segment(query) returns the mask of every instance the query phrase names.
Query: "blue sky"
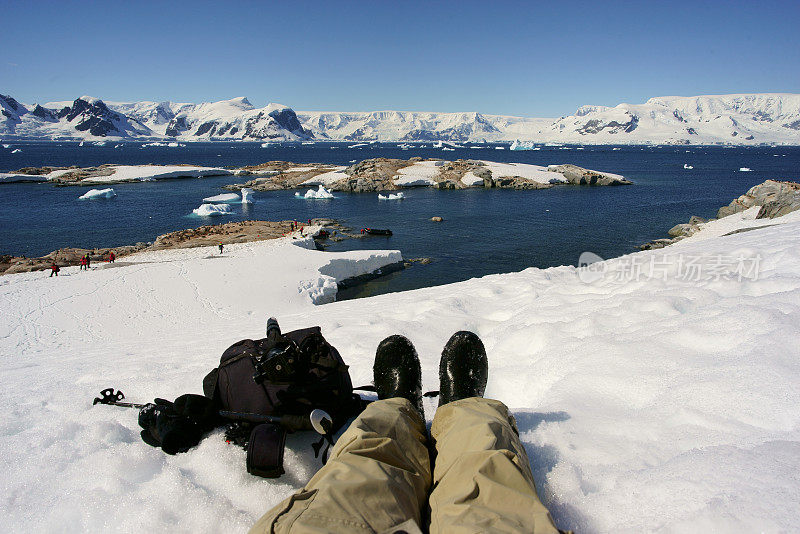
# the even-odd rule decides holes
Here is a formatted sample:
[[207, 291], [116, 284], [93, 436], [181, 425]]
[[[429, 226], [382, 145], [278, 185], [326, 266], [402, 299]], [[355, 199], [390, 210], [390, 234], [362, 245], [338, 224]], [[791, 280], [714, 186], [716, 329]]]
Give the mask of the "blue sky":
[[567, 115], [583, 104], [641, 103], [651, 96], [763, 92], [800, 92], [800, 1], [718, 2], [580, 2], [558, 1], [538, 2], [470, 1], [448, 2], [346, 2], [326, 1], [238, 2], [169, 1], [165, 2], [25, 2], [12, 0], [4, 4], [0, 48], [0, 91], [27, 103], [68, 100], [87, 94], [112, 101], [163, 100], [198, 102], [245, 96], [257, 107], [275, 101], [300, 110], [358, 111], [386, 109], [441, 111], [464, 111], [544, 117]]

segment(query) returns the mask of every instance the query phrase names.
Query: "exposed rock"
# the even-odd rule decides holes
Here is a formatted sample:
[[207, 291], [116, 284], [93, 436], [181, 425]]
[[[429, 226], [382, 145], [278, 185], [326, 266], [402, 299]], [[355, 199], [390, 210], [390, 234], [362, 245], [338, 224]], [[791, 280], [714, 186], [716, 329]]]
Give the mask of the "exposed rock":
[[[173, 248], [191, 248], [205, 246], [266, 240], [281, 237], [291, 231], [291, 221], [272, 222], [268, 221], [242, 221], [215, 225], [202, 226], [198, 228], [177, 231], [159, 236], [154, 243], [137, 243], [136, 245], [93, 249], [69, 248], [59, 249], [39, 258], [16, 257], [8, 255], [0, 256], [0, 274], [8, 274], [44, 270], [49, 269], [53, 261], [61, 267], [73, 265], [78, 265], [82, 256], [88, 254], [93, 263], [107, 261], [109, 252], [113, 250], [118, 259], [135, 252]], [[326, 226], [336, 225], [335, 221], [328, 219], [314, 219], [311, 223]]]
[[774, 218], [796, 210], [800, 208], [800, 184], [793, 182], [772, 180], [768, 180], [763, 183], [752, 187], [746, 194], [739, 197], [726, 206], [719, 209], [717, 214], [719, 218], [748, 209], [754, 206], [763, 206], [756, 218]]
[[[756, 218], [761, 219], [768, 218], [772, 219], [800, 209], [800, 183], [784, 181], [768, 180], [763, 183], [753, 187], [745, 194], [732, 201], [728, 206], [718, 209], [717, 218], [722, 218], [746, 210], [755, 206], [761, 206]], [[694, 234], [702, 228], [704, 224], [715, 219], [707, 220], [697, 216], [692, 216], [688, 223], [677, 224], [667, 232], [673, 239], [658, 239], [639, 246], [641, 250], [647, 250], [665, 247]]]
[[568, 164], [562, 165], [555, 165], [548, 167], [549, 171], [560, 173], [573, 185], [598, 185], [605, 186], [632, 185], [631, 181], [621, 177], [606, 173], [591, 170]]

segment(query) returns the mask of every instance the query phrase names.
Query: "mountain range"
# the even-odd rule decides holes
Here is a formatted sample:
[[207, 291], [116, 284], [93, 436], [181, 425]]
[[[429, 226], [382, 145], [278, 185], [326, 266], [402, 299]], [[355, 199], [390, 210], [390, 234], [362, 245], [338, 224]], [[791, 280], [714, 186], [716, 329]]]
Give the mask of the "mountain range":
[[84, 139], [200, 141], [218, 140], [231, 141], [296, 142], [303, 141], [401, 142], [440, 141], [453, 143], [474, 142], [501, 142], [591, 144], [777, 144], [800, 145], [800, 94], [776, 93], [757, 93], [684, 97], [655, 97], [642, 104], [620, 104], [614, 107], [590, 105], [579, 107], [573, 115], [556, 118], [531, 118], [483, 114], [478, 112], [452, 113], [389, 111], [359, 112], [301, 112], [275, 103], [258, 109], [243, 97], [211, 103], [135, 102], [131, 103], [109, 102], [86, 96], [69, 101], [30, 105], [21, 103], [12, 97], [0, 94], [0, 136], [5, 139]]

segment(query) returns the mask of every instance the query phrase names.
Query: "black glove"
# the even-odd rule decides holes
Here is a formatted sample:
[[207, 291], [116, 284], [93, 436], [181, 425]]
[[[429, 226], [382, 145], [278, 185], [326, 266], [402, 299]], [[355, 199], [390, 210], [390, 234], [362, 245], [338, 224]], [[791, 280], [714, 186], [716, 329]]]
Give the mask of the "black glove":
[[141, 437], [148, 444], [155, 447], [161, 447], [165, 453], [170, 454], [185, 452], [199, 443], [205, 433], [214, 428], [218, 422], [218, 415], [211, 400], [199, 395], [192, 395], [188, 394], [178, 397], [174, 403], [161, 399], [155, 399], [154, 403], [147, 404], [140, 410], [139, 423], [142, 428]]

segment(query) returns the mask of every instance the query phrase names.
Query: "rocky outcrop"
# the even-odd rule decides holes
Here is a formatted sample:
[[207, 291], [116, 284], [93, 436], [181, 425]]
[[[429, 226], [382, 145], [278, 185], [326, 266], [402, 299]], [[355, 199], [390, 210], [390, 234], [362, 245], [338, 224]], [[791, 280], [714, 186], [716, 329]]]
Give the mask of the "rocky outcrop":
[[[733, 200], [730, 204], [719, 209], [717, 213], [717, 219], [732, 215], [757, 206], [761, 207], [755, 219], [772, 219], [800, 209], [800, 183], [784, 181], [768, 180], [763, 183], [753, 187], [745, 194]], [[662, 248], [693, 235], [702, 229], [705, 224], [716, 219], [707, 220], [697, 216], [692, 216], [688, 223], [677, 224], [668, 231], [671, 238], [658, 239], [639, 246], [641, 250], [646, 250]]]
[[549, 166], [548, 170], [562, 174], [572, 185], [597, 185], [606, 186], [629, 185], [633, 183], [621, 176], [591, 170], [569, 164]]
[[[93, 262], [99, 263], [107, 261], [109, 253], [113, 251], [118, 259], [136, 252], [177, 248], [190, 248], [216, 245], [220, 243], [227, 244], [266, 240], [282, 237], [291, 231], [292, 221], [271, 222], [267, 221], [242, 221], [215, 225], [210, 225], [168, 233], [160, 236], [152, 243], [139, 243], [135, 245], [89, 249], [75, 248], [63, 248], [38, 258], [17, 257], [8, 255], [0, 255], [0, 274], [7, 274], [45, 270], [49, 269], [53, 261], [61, 267], [78, 265], [82, 256], [88, 255]], [[327, 226], [335, 225], [335, 221], [316, 219], [311, 223]]]
[[763, 183], [753, 187], [745, 194], [732, 201], [729, 205], [718, 209], [717, 218], [721, 218], [750, 208], [754, 206], [761, 206], [757, 219], [778, 217], [787, 213], [800, 209], [800, 184], [794, 182], [784, 181], [768, 180]]
[[67, 248], [59, 249], [41, 257], [35, 258], [19, 257], [7, 255], [0, 256], [0, 274], [8, 274], [37, 271], [50, 269], [50, 265], [54, 262], [60, 267], [79, 265], [81, 256], [88, 255], [92, 262], [107, 261], [109, 253], [113, 250], [117, 258], [147, 249], [150, 244], [140, 243], [136, 245], [107, 248], [88, 249], [78, 248]]

